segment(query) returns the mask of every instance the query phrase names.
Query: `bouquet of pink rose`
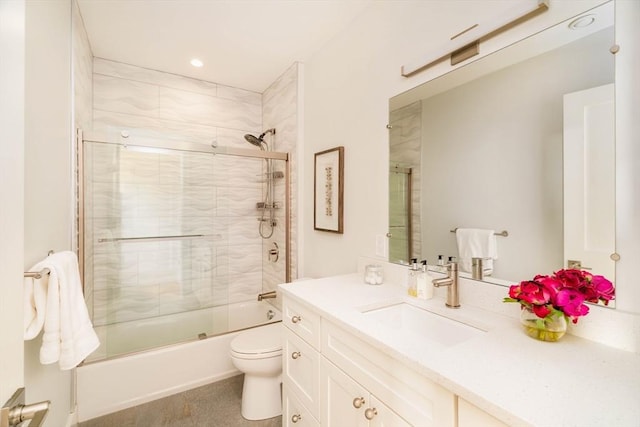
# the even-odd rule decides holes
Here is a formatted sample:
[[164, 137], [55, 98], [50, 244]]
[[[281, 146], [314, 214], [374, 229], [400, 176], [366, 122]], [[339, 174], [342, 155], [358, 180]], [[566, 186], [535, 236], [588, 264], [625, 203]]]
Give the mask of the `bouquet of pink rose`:
[[588, 314], [589, 308], [584, 302], [597, 303], [601, 301], [606, 305], [615, 298], [615, 290], [612, 283], [604, 277], [599, 275], [594, 275], [588, 272], [576, 269], [565, 269], [555, 272], [552, 276], [536, 275], [532, 280], [524, 281], [509, 287], [509, 298], [504, 298], [504, 302], [519, 302], [522, 309], [528, 308], [539, 318], [561, 315], [571, 319], [573, 323], [577, 323], [579, 317]]

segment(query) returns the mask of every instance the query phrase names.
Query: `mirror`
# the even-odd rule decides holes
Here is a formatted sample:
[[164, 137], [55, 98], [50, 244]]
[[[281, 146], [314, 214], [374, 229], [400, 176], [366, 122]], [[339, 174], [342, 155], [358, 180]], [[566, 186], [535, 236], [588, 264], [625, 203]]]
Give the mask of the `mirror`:
[[[613, 106], [614, 57], [609, 50], [614, 43], [612, 1], [476, 61], [390, 99], [389, 244], [389, 262], [407, 263], [410, 258], [427, 259], [430, 265], [436, 264], [438, 256], [458, 256], [455, 228], [461, 227], [506, 231], [508, 236], [496, 236], [497, 254], [491, 275], [482, 280], [506, 285], [561, 269], [570, 261], [580, 261], [582, 268], [593, 268], [592, 272], [614, 280], [615, 231], [613, 217], [615, 212]], [[606, 100], [583, 101], [593, 91], [605, 91]]]

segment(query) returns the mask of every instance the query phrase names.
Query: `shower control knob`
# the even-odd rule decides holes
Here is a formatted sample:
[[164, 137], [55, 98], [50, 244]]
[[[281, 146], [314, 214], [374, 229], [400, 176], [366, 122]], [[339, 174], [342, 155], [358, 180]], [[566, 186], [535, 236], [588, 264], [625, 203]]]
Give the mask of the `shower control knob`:
[[296, 315], [291, 318], [292, 323], [298, 323], [302, 320], [301, 316]]
[[376, 408], [367, 408], [365, 411], [364, 415], [367, 420], [371, 420], [377, 415], [377, 411]]
[[293, 352], [291, 355], [292, 359], [297, 359], [301, 357], [301, 352]]
[[358, 409], [362, 407], [365, 403], [365, 399], [362, 397], [357, 397], [353, 399], [353, 404], [354, 408]]
[[291, 421], [294, 423], [296, 423], [302, 419], [301, 415], [299, 414], [295, 414], [291, 417]]

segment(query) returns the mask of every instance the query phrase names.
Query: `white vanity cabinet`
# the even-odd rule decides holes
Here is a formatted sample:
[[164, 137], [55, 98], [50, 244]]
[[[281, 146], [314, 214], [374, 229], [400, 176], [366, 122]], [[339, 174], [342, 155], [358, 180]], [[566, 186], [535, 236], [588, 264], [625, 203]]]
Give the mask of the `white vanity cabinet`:
[[[286, 297], [283, 304], [283, 322], [286, 326], [284, 335], [283, 348], [283, 420], [286, 425], [315, 425], [307, 423], [314, 421], [318, 425], [320, 407], [319, 396], [320, 370], [319, 366], [320, 354], [320, 316], [307, 307]], [[298, 408], [294, 408], [286, 403], [294, 401], [298, 402]], [[299, 414], [300, 410], [312, 416], [314, 420]]]
[[296, 397], [295, 393], [289, 390], [287, 383], [283, 383], [283, 412], [282, 427], [319, 427], [320, 425], [316, 418], [310, 413], [306, 406], [301, 403]]
[[458, 398], [458, 427], [508, 427], [508, 426], [465, 400], [461, 398]]
[[321, 425], [328, 427], [342, 427], [346, 426], [359, 427], [412, 427], [404, 420], [363, 387], [356, 382], [339, 368], [325, 358], [321, 358]]
[[284, 394], [283, 422], [284, 426], [319, 425], [326, 427], [411, 427], [456, 427], [455, 395], [408, 368], [400, 362], [339, 326], [322, 317], [310, 307], [285, 295], [283, 307], [285, 330], [283, 348], [283, 386]]

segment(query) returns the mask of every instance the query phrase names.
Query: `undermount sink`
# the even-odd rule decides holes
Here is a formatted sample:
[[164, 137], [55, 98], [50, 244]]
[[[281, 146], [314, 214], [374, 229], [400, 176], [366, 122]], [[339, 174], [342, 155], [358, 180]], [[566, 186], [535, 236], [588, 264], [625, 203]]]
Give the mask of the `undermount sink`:
[[485, 331], [414, 306], [406, 303], [398, 303], [390, 306], [364, 311], [363, 315], [367, 318], [381, 323], [381, 327], [397, 330], [401, 334], [406, 333], [412, 337], [417, 337], [436, 342], [444, 346], [452, 346], [482, 335]]

